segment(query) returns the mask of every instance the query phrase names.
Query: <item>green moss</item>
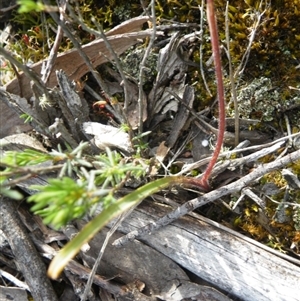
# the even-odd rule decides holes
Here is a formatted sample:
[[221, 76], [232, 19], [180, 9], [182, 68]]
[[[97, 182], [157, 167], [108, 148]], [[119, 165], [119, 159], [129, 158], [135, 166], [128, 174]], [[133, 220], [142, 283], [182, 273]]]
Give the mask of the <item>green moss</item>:
[[[293, 89], [298, 87], [300, 79], [299, 69], [297, 67], [299, 64], [300, 50], [299, 46], [300, 34], [299, 18], [300, 16], [300, 2], [291, 0], [271, 1], [273, 2], [266, 1], [260, 6], [261, 1], [257, 0], [248, 0], [244, 1], [236, 0], [231, 0], [229, 6], [229, 11], [230, 53], [233, 67], [233, 71], [237, 69], [240, 63], [249, 43], [249, 38], [254, 28], [257, 21], [257, 16], [261, 15], [260, 25], [258, 27], [251, 48], [250, 56], [247, 64], [240, 77], [247, 87], [249, 82], [253, 82], [257, 78], [261, 79], [265, 78], [269, 79], [268, 85], [272, 87], [273, 91], [268, 94], [266, 107], [272, 106], [272, 111], [268, 112], [268, 116], [264, 120], [271, 120], [276, 116], [277, 112], [285, 111], [285, 109], [292, 105], [300, 102], [299, 90]], [[199, 108], [206, 106], [210, 101], [215, 99], [216, 94], [214, 74], [206, 74], [206, 79], [213, 96], [212, 98], [205, 89], [199, 73], [196, 69], [191, 75], [192, 80], [195, 84]], [[226, 0], [216, 0], [215, 3], [219, 31], [220, 41], [226, 48], [225, 37], [225, 12]], [[211, 57], [211, 49], [208, 28], [205, 24], [202, 43], [203, 53], [203, 61], [204, 63]], [[228, 77], [228, 60], [223, 51], [223, 60], [225, 84], [226, 91], [230, 91]], [[198, 8], [196, 9], [191, 4], [189, 16], [196, 16]], [[199, 49], [194, 51], [193, 60], [199, 62]], [[262, 111], [261, 103], [257, 103], [258, 111]], [[228, 112], [231, 116], [233, 112], [232, 108]], [[227, 99], [229, 100], [231, 94], [227, 93]], [[257, 102], [261, 102], [261, 96]], [[252, 102], [257, 101], [253, 97]], [[177, 14], [181, 11], [177, 9]], [[252, 110], [255, 111], [255, 105]], [[262, 94], [266, 95], [266, 91]]]
[[198, 7], [201, 3], [201, 1], [191, 0], [183, 1], [185, 0], [171, 0], [167, 1], [161, 0], [157, 0], [155, 6], [158, 19], [164, 18], [165, 19], [172, 19], [179, 22], [186, 23], [184, 22], [195, 23], [199, 23], [199, 11]]

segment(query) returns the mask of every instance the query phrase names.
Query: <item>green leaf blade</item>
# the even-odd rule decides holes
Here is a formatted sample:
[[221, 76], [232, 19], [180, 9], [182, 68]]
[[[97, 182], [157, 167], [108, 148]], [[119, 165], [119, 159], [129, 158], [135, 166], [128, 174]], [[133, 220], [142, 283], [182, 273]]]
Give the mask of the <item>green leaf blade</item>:
[[87, 243], [90, 240], [111, 220], [122, 213], [128, 210], [133, 206], [137, 204], [142, 200], [156, 192], [178, 181], [178, 177], [164, 177], [166, 178], [159, 179], [149, 183], [139, 188], [110, 205], [84, 227], [76, 237], [65, 245], [63, 249], [55, 256], [50, 265], [48, 270], [48, 274], [52, 279], [56, 279], [67, 264], [79, 251], [83, 244]]

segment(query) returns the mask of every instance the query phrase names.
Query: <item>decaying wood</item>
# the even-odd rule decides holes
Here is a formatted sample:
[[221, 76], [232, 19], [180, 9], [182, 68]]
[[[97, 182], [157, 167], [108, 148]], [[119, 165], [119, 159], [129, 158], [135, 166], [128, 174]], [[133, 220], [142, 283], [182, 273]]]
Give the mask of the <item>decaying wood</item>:
[[[104, 253], [98, 272], [101, 275], [103, 275], [107, 278], [112, 278], [117, 277], [125, 284], [133, 282], [133, 276], [140, 281], [146, 283], [146, 292], [152, 295], [161, 293], [170, 281], [176, 279], [189, 280], [189, 279], [183, 270], [177, 265], [172, 263], [172, 261], [151, 248], [137, 241], [132, 244], [127, 246], [123, 249], [114, 248], [110, 246], [108, 246]], [[81, 253], [82, 257], [87, 264], [92, 267], [98, 254], [99, 250], [102, 245], [108, 229], [104, 229], [94, 237], [90, 243], [91, 249], [85, 253]], [[121, 236], [121, 234], [114, 233], [112, 237], [111, 242]], [[165, 273], [160, 272], [165, 270]]]
[[[160, 300], [175, 301], [180, 301], [184, 297], [192, 297], [196, 300], [203, 300], [206, 298], [211, 301], [233, 301], [212, 287], [191, 282], [183, 270], [175, 263], [166, 256], [142, 243], [136, 242], [122, 250], [109, 246], [106, 252], [99, 271], [93, 279], [94, 283], [112, 295], [119, 301], [154, 301], [159, 296]], [[72, 260], [66, 268], [67, 273], [64, 274], [68, 277], [72, 276], [74, 285], [79, 285], [80, 282], [88, 277], [91, 270]], [[96, 259], [99, 248], [105, 237], [105, 231], [99, 234], [91, 241], [91, 249], [87, 252], [80, 254], [85, 264], [92, 265]], [[32, 234], [31, 236], [33, 240], [42, 253], [44, 257], [51, 258], [57, 253], [53, 248], [43, 243]], [[116, 284], [116, 280], [123, 282], [124, 285]], [[102, 279], [102, 274], [110, 280]], [[145, 283], [140, 279], [146, 280]], [[115, 235], [120, 236], [120, 233]]]
[[[88, 139], [82, 128], [83, 122], [89, 121], [89, 108], [85, 99], [80, 97], [74, 90], [74, 86], [73, 84], [62, 70], [60, 70], [55, 72], [60, 89], [61, 90], [55, 88], [50, 92], [52, 104], [44, 104], [43, 108], [37, 100], [38, 97], [31, 101], [6, 91], [0, 90], [0, 99], [20, 114], [26, 114], [32, 117], [31, 126], [39, 132], [50, 137], [60, 137], [63, 141], [68, 143], [71, 147], [76, 148], [76, 147], [80, 141]], [[61, 115], [61, 118], [56, 117]]]
[[4, 155], [3, 151], [7, 150], [14, 151], [12, 150], [19, 151], [23, 151], [27, 148], [31, 148], [42, 152], [47, 152], [47, 151], [44, 147], [41, 142], [25, 133], [21, 133], [13, 135], [7, 136], [5, 138], [1, 139], [0, 140], [0, 155], [2, 156]]
[[[98, 275], [97, 274], [94, 278], [94, 283], [100, 287], [106, 290], [115, 295], [119, 295], [124, 293], [124, 291], [120, 286], [110, 282], [110, 281], [103, 278]], [[91, 271], [90, 269], [73, 260], [71, 260], [68, 264], [66, 268], [66, 270], [71, 272], [73, 275], [77, 275], [81, 278], [79, 279], [83, 279], [87, 280], [89, 275]], [[35, 235], [31, 235], [31, 237], [37, 247], [40, 251], [44, 257], [52, 259], [57, 253], [58, 252], [48, 245], [43, 243], [42, 241], [35, 237]]]
[[[57, 116], [59, 116], [59, 109], [52, 107], [48, 107], [47, 110], [43, 110], [39, 106], [35, 100], [33, 104], [30, 101], [15, 94], [10, 93], [1, 89], [0, 90], [0, 96], [1, 102], [5, 103], [16, 112], [20, 115], [25, 114], [28, 116], [32, 117], [31, 126], [35, 129], [40, 133], [45, 133], [51, 135], [48, 128], [54, 121]], [[0, 117], [5, 119], [5, 116], [0, 115]]]
[[31, 129], [31, 126], [27, 124], [24, 124], [24, 120], [21, 119], [18, 114], [7, 105], [4, 101], [0, 101], [0, 139], [5, 137], [6, 136], [19, 133], [25, 132]]
[[16, 208], [13, 201], [4, 197], [0, 197], [0, 206], [1, 228], [5, 234], [18, 264], [19, 268], [23, 275], [29, 287], [34, 300], [41, 301], [47, 300], [52, 301], [57, 301], [58, 299], [49, 279], [46, 275], [46, 268], [27, 233], [25, 231], [18, 217]]
[[[108, 41], [110, 42], [111, 46], [118, 55], [122, 53], [131, 46], [137, 43], [141, 39], [148, 37], [152, 34], [152, 30], [140, 31], [141, 27], [150, 18], [143, 16], [145, 17], [137, 17], [123, 23], [106, 33]], [[68, 77], [72, 80], [78, 80], [90, 70], [88, 68], [76, 49], [72, 49], [72, 50], [59, 54], [56, 59], [52, 72], [49, 78], [47, 85], [50, 88], [56, 86], [57, 82], [55, 74], [55, 70], [64, 70]], [[105, 45], [103, 39], [99, 39], [81, 47], [90, 60], [94, 68], [108, 61], [113, 59], [112, 55]], [[6, 90], [11, 93], [21, 95], [24, 97], [29, 99], [32, 95], [32, 91], [30, 85], [30, 79], [21, 73], [18, 79], [13, 80], [5, 86]], [[32, 65], [30, 68], [38, 74], [40, 74], [43, 62], [39, 62]], [[19, 84], [21, 85], [22, 93], [20, 92]]]
[[[262, 245], [251, 239], [246, 239], [223, 226], [200, 216], [196, 218], [185, 216], [158, 231], [144, 237], [140, 240], [170, 258], [190, 271], [221, 289], [243, 300], [275, 301], [298, 300], [300, 272], [300, 261], [298, 266], [280, 258], [280, 253]], [[146, 224], [156, 222], [154, 216], [160, 217], [171, 211], [166, 206], [150, 201], [144, 201], [118, 229], [123, 232], [127, 233]]]
[[[104, 260], [93, 282], [119, 297], [118, 300], [151, 300], [141, 293], [131, 291], [130, 286], [121, 288], [99, 277], [103, 275], [114, 277], [127, 283], [141, 278], [146, 285], [144, 292], [149, 292], [149, 289], [163, 300], [182, 300], [176, 297], [181, 292], [182, 296], [186, 296], [186, 291], [179, 291], [188, 286], [191, 293], [196, 286], [201, 297], [197, 300], [227, 301], [231, 299], [212, 289], [206, 290], [202, 285], [197, 286], [190, 282], [186, 275], [177, 265], [178, 263], [201, 278], [211, 283], [216, 287], [244, 300], [272, 300], [276, 301], [297, 300], [297, 285], [300, 274], [299, 266], [294, 265], [283, 259], [284, 255], [239, 234], [215, 222], [194, 214], [194, 217], [186, 216], [159, 231], [143, 238], [141, 243], [135, 241], [129, 246], [119, 249], [110, 245], [106, 251]], [[167, 206], [157, 203], [152, 200], [146, 200], [124, 221], [119, 230], [126, 233], [146, 223], [153, 222], [156, 218], [164, 215], [171, 209]], [[91, 249], [85, 253], [81, 253], [83, 260], [89, 264], [93, 264], [105, 235], [105, 231], [98, 234], [91, 242]], [[74, 274], [86, 280], [90, 270], [73, 261], [66, 268]], [[52, 258], [56, 253], [52, 248], [33, 239], [45, 257]], [[211, 298], [214, 293], [215, 299]]]
[[[121, 249], [113, 247], [110, 243], [104, 254], [103, 261], [96, 275], [93, 279], [94, 283], [116, 297], [118, 301], [133, 300], [156, 300], [156, 296], [162, 300], [173, 301], [178, 301], [184, 298], [192, 297], [196, 300], [202, 300], [206, 298], [211, 301], [231, 301], [231, 299], [222, 294], [218, 290], [208, 286], [192, 282], [180, 266], [161, 253], [156, 251], [151, 247], [137, 241]], [[30, 232], [30, 238], [35, 243], [37, 248], [46, 259], [52, 259], [58, 252], [52, 248], [41, 240], [49, 240], [49, 231], [46, 227], [39, 222], [39, 217], [32, 219], [32, 216], [21, 206], [18, 211], [22, 220]], [[90, 248], [79, 253], [85, 265], [92, 266], [94, 263], [107, 232], [107, 228], [95, 236], [90, 243]], [[65, 276], [71, 281], [73, 286], [78, 286], [83, 285], [82, 281], [88, 278], [90, 270], [75, 261], [71, 261], [66, 268]], [[57, 240], [66, 240], [65, 236], [61, 237], [60, 233], [50, 229], [53, 233], [52, 238], [56, 237]], [[120, 233], [115, 234], [111, 241], [123, 235]], [[83, 221], [78, 221], [79, 228], [85, 225]], [[76, 295], [80, 294], [80, 290], [76, 290]], [[56, 240], [50, 239], [54, 245]], [[124, 285], [116, 283], [116, 281], [124, 283]]]
[[[118, 301], [133, 300], [156, 300], [158, 296], [161, 300], [174, 301], [179, 301], [183, 298], [187, 298], [191, 297], [198, 301], [208, 296], [210, 301], [232, 301], [216, 289], [192, 282], [180, 266], [175, 263], [166, 256], [152, 248], [142, 243], [136, 241], [122, 249], [118, 249], [109, 244], [105, 252], [100, 266], [93, 282], [115, 296]], [[99, 250], [105, 238], [108, 229], [106, 228], [95, 236], [90, 243], [90, 249], [80, 254], [83, 261], [87, 266], [92, 266], [96, 260]], [[66, 269], [67, 273], [65, 275], [69, 278], [70, 274], [79, 276], [79, 279], [73, 279], [74, 285], [78, 285], [81, 279], [86, 279], [88, 269], [71, 260]], [[31, 236], [38, 247], [47, 258], [52, 258], [56, 253], [53, 249], [35, 238], [35, 236], [32, 232]], [[121, 236], [121, 233], [115, 233], [112, 240]], [[115, 281], [124, 283], [124, 285], [116, 286]], [[79, 221], [79, 229], [85, 224], [81, 221]], [[110, 281], [103, 280], [103, 276]]]
[[[28, 301], [28, 296], [26, 290], [24, 289], [12, 287], [6, 287], [0, 286], [0, 295], [1, 299], [0, 300], [7, 301]], [[5, 296], [6, 299], [2, 299], [1, 295], [2, 296]]]

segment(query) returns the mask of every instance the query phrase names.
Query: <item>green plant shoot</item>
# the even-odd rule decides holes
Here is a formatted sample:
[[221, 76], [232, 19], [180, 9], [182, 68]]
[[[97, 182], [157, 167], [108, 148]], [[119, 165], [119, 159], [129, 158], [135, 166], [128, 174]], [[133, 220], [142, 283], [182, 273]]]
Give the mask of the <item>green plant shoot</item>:
[[25, 0], [18, 0], [17, 3], [20, 6], [18, 10], [19, 13], [27, 13], [33, 11], [39, 12], [44, 10], [45, 8], [44, 4], [43, 3], [39, 1]]
[[106, 208], [83, 228], [76, 237], [67, 243], [54, 258], [50, 264], [47, 275], [53, 279], [57, 279], [59, 275], [68, 263], [79, 251], [83, 244], [87, 243], [89, 241], [111, 220], [124, 212], [125, 212], [145, 198], [173, 184], [181, 182], [182, 178], [180, 177], [166, 177], [146, 184], [120, 199]]

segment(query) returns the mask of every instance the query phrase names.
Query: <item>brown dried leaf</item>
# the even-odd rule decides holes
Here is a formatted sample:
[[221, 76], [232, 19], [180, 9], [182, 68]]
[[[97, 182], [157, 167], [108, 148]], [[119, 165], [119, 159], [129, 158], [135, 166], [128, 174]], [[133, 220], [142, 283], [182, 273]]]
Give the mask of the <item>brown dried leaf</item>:
[[[149, 36], [152, 34], [152, 30], [140, 31], [141, 27], [149, 18], [147, 17], [138, 17], [127, 21], [106, 33], [107, 38], [115, 52], [119, 55], [127, 49], [138, 42], [139, 40]], [[57, 80], [54, 71], [62, 69], [71, 80], [78, 80], [90, 70], [88, 68], [76, 49], [72, 49], [72, 50], [59, 54], [55, 62], [54, 67], [48, 82], [48, 87], [52, 88], [57, 85]], [[103, 39], [99, 39], [81, 47], [82, 49], [90, 59], [90, 60], [94, 68], [114, 58], [105, 45]], [[20, 75], [20, 84], [17, 78], [8, 83], [5, 87], [8, 92], [20, 95], [19, 83], [21, 87], [23, 96], [24, 97], [29, 99], [32, 95], [30, 84], [30, 79], [22, 73]], [[30, 66], [36, 73], [40, 73], [43, 63], [42, 61]]]

